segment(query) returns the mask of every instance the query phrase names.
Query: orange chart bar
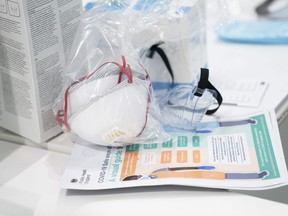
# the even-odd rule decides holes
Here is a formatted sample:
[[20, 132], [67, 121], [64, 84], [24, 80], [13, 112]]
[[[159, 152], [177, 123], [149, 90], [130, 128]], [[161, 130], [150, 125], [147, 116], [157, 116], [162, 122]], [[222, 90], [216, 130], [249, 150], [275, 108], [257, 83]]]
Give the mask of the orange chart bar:
[[136, 166], [138, 159], [138, 152], [126, 152], [125, 155], [122, 170], [121, 175], [121, 179], [123, 179], [128, 176], [133, 175], [135, 174]]
[[178, 151], [177, 152], [177, 163], [187, 163], [188, 159], [188, 154], [186, 150], [180, 150]]
[[200, 155], [200, 150], [193, 150], [192, 152], [193, 158], [193, 162], [196, 163], [200, 163], [200, 158], [201, 160]]
[[173, 162], [172, 161], [172, 151], [162, 151], [161, 156], [161, 164], [165, 164]]

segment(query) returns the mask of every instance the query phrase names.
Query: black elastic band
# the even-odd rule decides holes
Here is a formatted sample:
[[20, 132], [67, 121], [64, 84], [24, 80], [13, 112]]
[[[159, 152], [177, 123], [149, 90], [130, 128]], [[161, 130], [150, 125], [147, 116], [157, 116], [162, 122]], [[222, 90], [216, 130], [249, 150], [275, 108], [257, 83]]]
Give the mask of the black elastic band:
[[267, 0], [263, 2], [256, 7], [255, 10], [258, 15], [265, 16], [269, 14], [269, 9], [268, 9], [270, 5], [274, 2], [276, 1], [274, 0]]
[[216, 95], [213, 94], [214, 98], [217, 100], [218, 104], [218, 105], [215, 109], [207, 110], [206, 113], [208, 115], [210, 115], [214, 113], [218, 110], [222, 103], [223, 99], [220, 93], [209, 81], [209, 70], [205, 68], [201, 68], [200, 78], [198, 83], [198, 87], [194, 95], [200, 97], [203, 95], [205, 89], [207, 89], [212, 90], [216, 92]]
[[155, 52], [157, 52], [159, 54], [168, 70], [169, 73], [172, 79], [172, 83], [174, 83], [174, 76], [173, 71], [168, 58], [163, 49], [159, 47], [160, 45], [164, 43], [165, 42], [160, 42], [156, 44], [155, 44], [150, 47], [149, 52], [147, 55], [148, 58], [153, 58]]
[[214, 90], [216, 92], [216, 96], [215, 99], [217, 100], [218, 104], [218, 106], [216, 108], [209, 110], [206, 111], [206, 114], [209, 115], [213, 114], [214, 113], [218, 110], [221, 105], [223, 100], [222, 96], [218, 90], [208, 81], [207, 89]]
[[203, 94], [205, 89], [207, 88], [209, 80], [209, 70], [205, 68], [201, 68], [200, 77], [199, 82], [198, 80], [198, 84], [197, 88], [198, 87], [195, 93], [193, 94], [196, 96], [197, 96], [201, 97]]

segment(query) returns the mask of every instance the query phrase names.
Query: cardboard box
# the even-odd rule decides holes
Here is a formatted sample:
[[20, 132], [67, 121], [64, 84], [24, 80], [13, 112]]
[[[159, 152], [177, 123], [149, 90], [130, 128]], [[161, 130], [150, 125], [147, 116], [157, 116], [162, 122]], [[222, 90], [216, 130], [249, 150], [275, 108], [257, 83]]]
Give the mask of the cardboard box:
[[55, 120], [52, 111], [52, 107], [56, 98], [59, 94], [62, 88], [64, 68], [77, 30], [81, 14], [83, 9], [81, 0], [0, 0], [0, 126], [29, 139], [37, 143], [41, 143], [60, 133], [61, 129]]

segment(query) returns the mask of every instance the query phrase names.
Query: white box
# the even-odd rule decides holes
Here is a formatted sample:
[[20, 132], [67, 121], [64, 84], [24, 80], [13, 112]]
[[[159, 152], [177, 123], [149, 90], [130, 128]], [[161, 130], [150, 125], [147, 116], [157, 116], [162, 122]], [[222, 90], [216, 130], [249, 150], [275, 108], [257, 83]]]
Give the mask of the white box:
[[62, 89], [63, 75], [65, 64], [68, 59], [69, 52], [77, 30], [81, 14], [83, 10], [82, 4], [82, 0], [0, 0], [0, 126], [29, 139], [37, 143], [41, 143], [60, 133], [61, 129], [55, 120], [53, 115], [52, 108], [54, 101]]

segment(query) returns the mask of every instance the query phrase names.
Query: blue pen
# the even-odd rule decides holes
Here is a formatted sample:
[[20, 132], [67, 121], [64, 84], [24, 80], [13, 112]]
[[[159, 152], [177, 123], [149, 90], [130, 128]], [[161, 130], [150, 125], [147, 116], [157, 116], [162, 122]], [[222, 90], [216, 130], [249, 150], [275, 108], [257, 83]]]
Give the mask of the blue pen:
[[188, 130], [175, 128], [167, 125], [165, 125], [164, 128], [165, 131], [169, 133], [200, 133], [204, 134], [211, 133], [213, 132], [210, 130], [203, 129], [199, 130], [192, 130], [194, 129]]
[[196, 166], [194, 167], [175, 167], [169, 168], [171, 167], [160, 168], [152, 172], [152, 173], [164, 171], [173, 171], [188, 170], [213, 170], [216, 168], [213, 166]]

